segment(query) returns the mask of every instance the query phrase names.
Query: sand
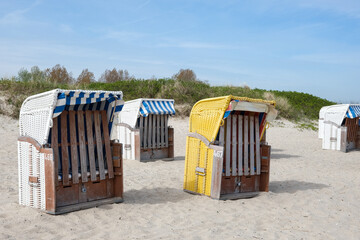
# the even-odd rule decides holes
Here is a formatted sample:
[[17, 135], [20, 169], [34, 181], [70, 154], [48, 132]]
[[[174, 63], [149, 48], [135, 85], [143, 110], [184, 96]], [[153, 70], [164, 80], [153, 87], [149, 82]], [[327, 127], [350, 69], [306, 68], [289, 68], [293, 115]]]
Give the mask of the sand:
[[182, 239], [340, 239], [359, 239], [360, 233], [360, 151], [345, 153], [321, 149], [321, 141], [317, 137], [317, 133], [309, 130], [300, 131], [290, 123], [276, 124], [268, 130], [268, 141], [272, 146], [271, 173], [269, 191], [251, 199], [223, 201], [212, 200], [208, 197], [189, 194], [182, 191], [186, 134], [188, 127], [188, 119], [173, 118], [170, 123], [175, 129], [175, 160], [144, 163], [133, 161], [124, 161], [124, 202], [119, 204], [111, 204], [58, 216], [49, 215], [38, 210], [18, 205], [17, 151], [18, 121], [0, 115], [0, 239]]

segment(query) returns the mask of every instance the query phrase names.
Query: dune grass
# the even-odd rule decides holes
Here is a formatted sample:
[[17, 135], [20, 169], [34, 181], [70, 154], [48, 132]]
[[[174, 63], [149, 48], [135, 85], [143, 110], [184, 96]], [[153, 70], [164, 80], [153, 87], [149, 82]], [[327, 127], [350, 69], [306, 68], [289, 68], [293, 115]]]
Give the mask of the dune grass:
[[[318, 114], [321, 107], [336, 103], [305, 93], [289, 91], [281, 91], [258, 89], [250, 89], [249, 87], [219, 86], [212, 86], [205, 82], [201, 81], [185, 81], [169, 79], [153, 79], [149, 80], [135, 79], [120, 81], [112, 83], [104, 83], [98, 82], [80, 85], [57, 84], [46, 82], [22, 82], [11, 79], [0, 79], [0, 98], [0, 112], [14, 118], [18, 118], [22, 102], [29, 96], [56, 88], [69, 89], [103, 90], [114, 91], [122, 91], [124, 95], [124, 100], [129, 100], [139, 98], [169, 98], [174, 99], [179, 108], [179, 113], [184, 116], [189, 115], [192, 105], [201, 99], [213, 97], [229, 95], [274, 100], [277, 102], [277, 108], [279, 112], [279, 117], [298, 122], [299, 121], [314, 120], [318, 118]], [[3, 107], [7, 104], [7, 110]]]

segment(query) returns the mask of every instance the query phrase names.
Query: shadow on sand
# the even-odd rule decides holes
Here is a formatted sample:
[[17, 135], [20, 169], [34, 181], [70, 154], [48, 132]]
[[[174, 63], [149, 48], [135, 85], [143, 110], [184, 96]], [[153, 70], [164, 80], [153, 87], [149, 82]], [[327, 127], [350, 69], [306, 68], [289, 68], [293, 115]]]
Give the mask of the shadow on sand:
[[282, 152], [284, 150], [281, 149], [271, 148], [271, 152]]
[[163, 159], [153, 159], [142, 161], [140, 162], [143, 163], [148, 163], [160, 161], [168, 162], [175, 161], [185, 161], [185, 156], [176, 156], [172, 159], [165, 158]]
[[292, 180], [288, 180], [284, 181], [270, 181], [269, 187], [269, 191], [273, 192], [274, 193], [294, 193], [298, 191], [304, 191], [308, 190], [321, 189], [329, 187], [328, 185], [316, 183], [302, 181]]
[[191, 194], [185, 193], [182, 189], [178, 189], [165, 187], [157, 187], [155, 188], [145, 188], [138, 190], [133, 190], [125, 191], [124, 194], [124, 204], [155, 204], [171, 202], [175, 203], [176, 202], [191, 198]]
[[273, 148], [271, 150], [271, 159], [282, 159], [293, 158], [297, 158], [301, 156], [298, 155], [293, 155], [289, 154], [279, 153], [277, 152], [282, 152], [285, 150]]
[[275, 153], [271, 153], [271, 159], [283, 159], [296, 158], [300, 157], [299, 155], [283, 154]]
[[173, 160], [171, 161], [185, 161], [185, 156], [175, 156]]

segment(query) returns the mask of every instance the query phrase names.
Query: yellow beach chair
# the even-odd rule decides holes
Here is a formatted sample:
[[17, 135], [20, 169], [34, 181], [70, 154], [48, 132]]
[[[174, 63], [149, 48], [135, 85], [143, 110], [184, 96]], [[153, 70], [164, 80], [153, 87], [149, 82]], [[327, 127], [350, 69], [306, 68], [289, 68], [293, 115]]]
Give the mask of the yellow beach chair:
[[277, 115], [275, 108], [275, 102], [242, 97], [228, 96], [220, 97], [201, 100], [194, 105], [190, 115], [189, 124], [189, 133], [187, 139], [186, 148], [184, 182], [184, 191], [199, 194], [203, 194], [215, 199], [231, 199], [251, 197], [255, 195], [260, 191], [268, 191], [269, 177], [270, 151], [270, 147], [265, 141], [265, 134], [267, 122], [272, 121]]

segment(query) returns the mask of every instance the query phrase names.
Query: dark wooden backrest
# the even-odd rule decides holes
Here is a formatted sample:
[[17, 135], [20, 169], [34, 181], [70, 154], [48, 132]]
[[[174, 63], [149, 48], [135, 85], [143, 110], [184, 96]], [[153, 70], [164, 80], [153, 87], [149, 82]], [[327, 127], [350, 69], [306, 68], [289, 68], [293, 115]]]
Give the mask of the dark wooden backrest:
[[53, 125], [51, 133], [51, 146], [54, 150], [55, 172], [57, 180], [57, 174], [61, 174], [63, 186], [70, 185], [69, 173], [71, 174], [73, 184], [79, 183], [79, 175], [80, 173], [82, 182], [88, 182], [88, 172], [90, 172], [90, 180], [94, 182], [98, 181], [97, 172], [98, 171], [100, 180], [106, 179], [106, 169], [109, 178], [114, 178], [112, 157], [110, 145], [110, 141], [106, 111], [94, 111], [89, 110], [85, 111], [63, 111], [59, 117], [53, 119]]
[[359, 117], [351, 119], [347, 118], [346, 117], [345, 123], [346, 128], [347, 126], [347, 141], [350, 142], [356, 142], [359, 128]]
[[231, 176], [238, 176], [261, 175], [261, 164], [260, 141], [260, 124], [259, 113], [247, 112], [243, 113], [236, 111], [225, 119], [224, 126], [221, 127], [219, 133], [219, 144], [224, 147], [224, 159], [223, 164], [224, 172], [224, 176], [228, 177]]
[[138, 119], [136, 128], [140, 129], [140, 144], [141, 148], [145, 149], [156, 148], [167, 148], [169, 143], [168, 136], [169, 136], [168, 131], [168, 121], [169, 115], [164, 115], [148, 114], [147, 117], [140, 116]]

